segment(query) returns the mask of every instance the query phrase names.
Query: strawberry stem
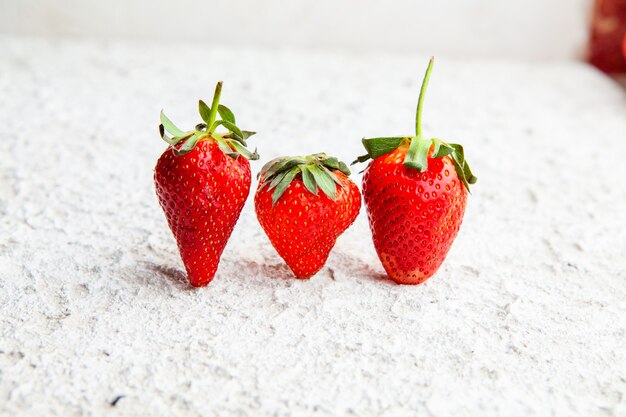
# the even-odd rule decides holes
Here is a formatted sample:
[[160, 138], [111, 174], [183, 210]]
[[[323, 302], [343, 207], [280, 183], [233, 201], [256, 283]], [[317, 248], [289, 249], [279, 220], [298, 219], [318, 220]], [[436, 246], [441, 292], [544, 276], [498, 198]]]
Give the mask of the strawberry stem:
[[422, 110], [423, 102], [426, 90], [429, 82], [430, 76], [434, 62], [434, 57], [431, 57], [423, 80], [419, 96], [417, 108], [416, 113], [416, 136], [419, 138], [422, 134], [421, 124], [422, 114]]
[[223, 81], [218, 81], [217, 85], [216, 85], [214, 94], [210, 108], [209, 119], [207, 122], [208, 133], [212, 133], [215, 128], [214, 123], [216, 119], [218, 110], [221, 93]]

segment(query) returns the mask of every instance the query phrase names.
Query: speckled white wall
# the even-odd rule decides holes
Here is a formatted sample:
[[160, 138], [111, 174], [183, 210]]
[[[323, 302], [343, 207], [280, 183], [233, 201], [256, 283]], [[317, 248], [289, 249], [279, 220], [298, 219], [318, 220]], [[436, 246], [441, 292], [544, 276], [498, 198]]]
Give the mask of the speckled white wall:
[[580, 57], [584, 49], [591, 0], [443, 0], [436, 1], [414, 0], [215, 0], [179, 0], [175, 2], [157, 2], [150, 0], [103, 1], [93, 0], [0, 0], [0, 33], [52, 36], [75, 36], [173, 40], [188, 40], [212, 45], [222, 43], [234, 45], [332, 49], [363, 51], [368, 49], [467, 57], [492, 57], [522, 59], [570, 59]]

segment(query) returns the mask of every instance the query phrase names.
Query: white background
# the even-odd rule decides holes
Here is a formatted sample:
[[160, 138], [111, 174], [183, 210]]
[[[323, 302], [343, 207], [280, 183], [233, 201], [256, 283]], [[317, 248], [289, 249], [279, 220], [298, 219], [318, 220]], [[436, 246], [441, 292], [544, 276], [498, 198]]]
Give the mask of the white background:
[[0, 0], [0, 33], [39, 35], [177, 41], [240, 46], [288, 47], [361, 51], [385, 51], [483, 58], [488, 57], [527, 60], [575, 59], [583, 56], [592, 5], [591, 0], [450, 0], [428, 1], [404, 0], [306, 0], [285, 1], [275, 0], [180, 0], [172, 2], [157, 2], [148, 0], [107, 1], [91, 0]]
[[[626, 209], [626, 163], [626, 92], [607, 76], [577, 60], [584, 50], [590, 0], [311, 1], [178, 1], [162, 5], [148, 1], [0, 0], [0, 49], [0, 312], [0, 417], [272, 416], [451, 417], [626, 417]], [[361, 137], [410, 134], [421, 76], [430, 54], [438, 56], [424, 107], [424, 134], [462, 145], [479, 182], [473, 186], [462, 227], [440, 271], [421, 286], [400, 286], [388, 281], [372, 243], [365, 206], [354, 224], [338, 240], [324, 268], [310, 280], [295, 280], [257, 222], [251, 194], [224, 252], [214, 282], [202, 289], [190, 289], [176, 246], [154, 193], [153, 166], [166, 147], [156, 132], [160, 108], [184, 129], [198, 123], [197, 99], [207, 100], [217, 79], [225, 80], [222, 102], [235, 110], [240, 127], [258, 132], [249, 143], [258, 148], [262, 160], [251, 163], [253, 175], [272, 157], [326, 151], [348, 162], [363, 152]], [[360, 167], [354, 167], [352, 179], [361, 185]]]

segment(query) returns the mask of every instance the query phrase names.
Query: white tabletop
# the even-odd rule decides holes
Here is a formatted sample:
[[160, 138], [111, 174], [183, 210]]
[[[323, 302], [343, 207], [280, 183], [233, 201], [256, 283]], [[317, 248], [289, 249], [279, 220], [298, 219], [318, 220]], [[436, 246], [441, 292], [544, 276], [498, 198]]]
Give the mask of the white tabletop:
[[[206, 288], [191, 289], [153, 189], [152, 168], [165, 147], [156, 130], [160, 108], [179, 124], [189, 128], [198, 122], [197, 98], [209, 99], [216, 81], [224, 79], [223, 103], [235, 110], [241, 128], [260, 132], [251, 140], [265, 161], [276, 156], [326, 151], [348, 161], [362, 153], [360, 137], [412, 133], [415, 102], [428, 57], [395, 55], [346, 55], [315, 52], [213, 49], [175, 44], [113, 44], [2, 38], [0, 46], [0, 415], [15, 416], [195, 416], [318, 415], [387, 416], [432, 415], [443, 416], [626, 415], [626, 93], [611, 80], [582, 63], [554, 62], [458, 61], [439, 56], [425, 102], [425, 133], [465, 145], [467, 158], [479, 179], [471, 194], [462, 230], [438, 275], [419, 287], [399, 286], [385, 279], [372, 245], [364, 208], [356, 222], [338, 241], [325, 267], [310, 281], [294, 280], [256, 221], [250, 197], [224, 254], [215, 280]], [[263, 163], [251, 164], [255, 174]]]

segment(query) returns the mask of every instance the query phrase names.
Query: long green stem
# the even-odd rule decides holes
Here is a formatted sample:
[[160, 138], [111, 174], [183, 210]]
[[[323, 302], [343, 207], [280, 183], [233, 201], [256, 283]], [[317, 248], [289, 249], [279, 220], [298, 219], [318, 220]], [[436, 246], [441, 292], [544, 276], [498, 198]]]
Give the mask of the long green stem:
[[222, 87], [223, 82], [219, 81], [216, 86], [212, 102], [210, 109], [209, 117], [209, 121], [207, 124], [207, 131], [212, 134], [213, 129], [213, 125], [216, 119], [218, 110]]
[[421, 138], [422, 133], [421, 124], [422, 114], [422, 110], [423, 102], [426, 90], [429, 82], [430, 76], [434, 62], [434, 57], [431, 57], [423, 80], [419, 96], [417, 108], [416, 113], [416, 136]]

